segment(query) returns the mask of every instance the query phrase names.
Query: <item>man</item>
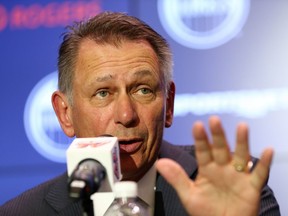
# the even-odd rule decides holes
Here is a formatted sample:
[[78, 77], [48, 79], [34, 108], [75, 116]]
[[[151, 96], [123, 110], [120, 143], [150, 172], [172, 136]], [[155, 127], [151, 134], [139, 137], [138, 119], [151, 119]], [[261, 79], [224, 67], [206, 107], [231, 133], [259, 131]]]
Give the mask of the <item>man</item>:
[[[59, 77], [59, 90], [52, 95], [52, 103], [60, 124], [66, 135], [70, 137], [95, 137], [106, 134], [118, 137], [121, 157], [121, 168], [123, 179], [137, 181], [141, 191], [141, 186], [148, 184], [150, 188], [156, 187], [156, 196], [152, 195], [148, 200], [156, 215], [222, 215], [280, 215], [278, 205], [272, 191], [266, 184], [273, 153], [272, 149], [266, 149], [252, 172], [247, 165], [250, 160], [248, 145], [248, 130], [246, 124], [238, 124], [235, 153], [231, 156], [220, 121], [216, 116], [210, 118], [209, 124], [212, 136], [212, 144], [208, 141], [208, 136], [201, 122], [195, 122], [193, 129], [197, 164], [192, 147], [192, 155], [162, 140], [164, 127], [170, 127], [172, 123], [175, 90], [175, 86], [172, 80], [172, 56], [168, 45], [162, 37], [148, 26], [139, 20], [121, 13], [111, 13], [107, 12], [96, 16], [85, 22], [80, 22], [69, 28], [60, 47], [58, 63]], [[67, 189], [67, 173], [25, 193], [1, 207], [2, 215], [81, 215], [82, 210], [79, 201], [75, 201], [70, 198]], [[155, 162], [159, 175], [153, 169]]]

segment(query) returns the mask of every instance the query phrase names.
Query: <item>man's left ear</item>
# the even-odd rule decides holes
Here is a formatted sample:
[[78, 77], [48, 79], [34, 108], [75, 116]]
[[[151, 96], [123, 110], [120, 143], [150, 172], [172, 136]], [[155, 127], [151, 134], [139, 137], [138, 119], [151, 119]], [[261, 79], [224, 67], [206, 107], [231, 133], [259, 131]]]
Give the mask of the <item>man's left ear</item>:
[[174, 107], [175, 91], [175, 84], [172, 80], [170, 83], [170, 87], [167, 93], [166, 106], [166, 112], [165, 127], [167, 127], [167, 128], [171, 126], [173, 121]]

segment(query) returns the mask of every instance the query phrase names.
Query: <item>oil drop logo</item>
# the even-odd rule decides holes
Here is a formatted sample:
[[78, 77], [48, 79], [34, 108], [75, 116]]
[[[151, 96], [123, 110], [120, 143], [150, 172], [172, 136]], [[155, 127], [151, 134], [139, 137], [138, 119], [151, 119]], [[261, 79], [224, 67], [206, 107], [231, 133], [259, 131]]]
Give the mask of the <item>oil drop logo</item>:
[[179, 43], [184, 46], [195, 49], [211, 49], [223, 45], [238, 35], [244, 26], [247, 20], [250, 8], [250, 0], [158, 0], [158, 13], [163, 27], [172, 38]]

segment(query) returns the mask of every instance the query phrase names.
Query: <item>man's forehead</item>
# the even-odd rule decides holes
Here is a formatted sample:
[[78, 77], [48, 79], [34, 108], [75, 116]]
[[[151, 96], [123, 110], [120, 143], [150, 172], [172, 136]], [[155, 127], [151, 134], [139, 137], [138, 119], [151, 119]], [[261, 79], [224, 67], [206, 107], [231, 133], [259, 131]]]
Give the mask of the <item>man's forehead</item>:
[[[146, 70], [140, 70], [128, 72], [120, 75], [120, 76], [124, 76], [123, 75], [128, 78], [128, 75], [130, 78], [137, 79], [149, 78], [150, 77], [155, 78], [155, 73], [151, 72], [153, 71], [148, 70], [144, 69]], [[108, 73], [106, 74], [100, 74], [96, 77], [96, 81], [99, 82], [103, 82], [115, 79], [119, 76], [116, 75], [118, 75], [117, 73], [113, 74], [112, 73]]]

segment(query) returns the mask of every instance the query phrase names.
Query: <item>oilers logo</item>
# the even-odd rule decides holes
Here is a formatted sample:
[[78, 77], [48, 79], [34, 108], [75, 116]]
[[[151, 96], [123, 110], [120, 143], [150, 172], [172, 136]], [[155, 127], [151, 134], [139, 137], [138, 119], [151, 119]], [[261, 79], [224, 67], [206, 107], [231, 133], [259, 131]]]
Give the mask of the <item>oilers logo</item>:
[[243, 27], [248, 17], [250, 6], [250, 0], [158, 0], [158, 12], [162, 25], [169, 35], [176, 41], [182, 45], [190, 48], [199, 49], [208, 49], [217, 47], [226, 43], [239, 34]]
[[51, 102], [51, 96], [53, 92], [57, 89], [57, 72], [53, 72], [45, 77], [36, 84], [29, 95], [25, 105], [24, 116], [24, 125], [27, 136], [30, 142], [37, 152], [46, 158], [53, 161], [62, 163], [66, 162], [66, 151], [72, 140], [65, 135], [62, 130], [53, 109]]

